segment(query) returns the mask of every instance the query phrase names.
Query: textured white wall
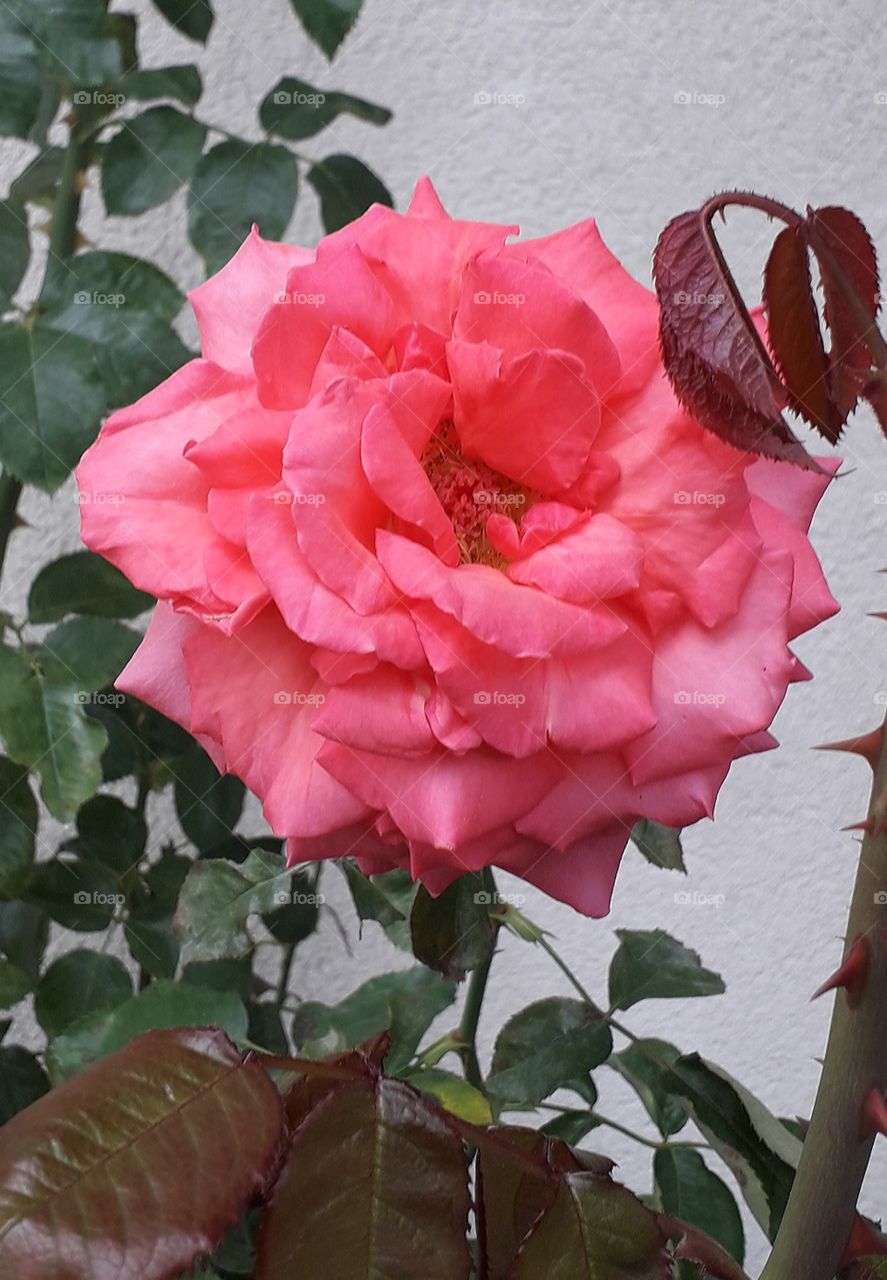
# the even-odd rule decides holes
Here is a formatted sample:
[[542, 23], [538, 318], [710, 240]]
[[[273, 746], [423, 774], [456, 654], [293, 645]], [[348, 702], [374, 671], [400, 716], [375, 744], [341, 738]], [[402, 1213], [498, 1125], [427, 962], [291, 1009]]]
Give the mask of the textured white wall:
[[[645, 282], [655, 237], [669, 217], [718, 189], [738, 186], [767, 191], [795, 205], [843, 202], [862, 215], [883, 253], [887, 252], [887, 107], [876, 100], [887, 84], [877, 33], [884, 18], [877, 0], [742, 3], [550, 0], [446, 0], [370, 0], [332, 69], [302, 35], [284, 0], [217, 0], [218, 20], [206, 51], [172, 34], [147, 3], [120, 6], [144, 11], [140, 52], [146, 65], [199, 61], [208, 86], [202, 114], [246, 136], [256, 136], [256, 105], [283, 73], [366, 96], [394, 108], [395, 120], [381, 131], [346, 120], [302, 146], [311, 156], [352, 149], [379, 171], [402, 208], [418, 175], [430, 172], [450, 210], [460, 216], [519, 222], [527, 234], [545, 233], [594, 213], [613, 251]], [[609, 920], [593, 923], [529, 890], [526, 911], [546, 927], [592, 992], [603, 995], [614, 926], [670, 929], [724, 976], [729, 993], [706, 1001], [641, 1005], [626, 1019], [637, 1029], [701, 1051], [727, 1068], [780, 1114], [807, 1114], [814, 1095], [830, 1002], [809, 1003], [809, 995], [836, 962], [855, 861], [854, 840], [837, 829], [862, 815], [868, 779], [860, 762], [810, 752], [811, 745], [872, 726], [887, 679], [882, 624], [866, 618], [866, 610], [887, 606], [887, 581], [874, 573], [887, 564], [887, 446], [861, 413], [841, 446], [849, 474], [827, 496], [812, 532], [843, 613], [796, 646], [816, 680], [792, 690], [776, 724], [781, 750], [737, 765], [721, 797], [716, 820], [687, 833], [689, 880], [654, 870], [628, 853]], [[375, 970], [404, 963], [371, 924], [348, 957], [329, 919], [294, 976], [300, 993], [338, 998]], [[505, 1017], [531, 999], [568, 990], [544, 955], [509, 939], [497, 961], [481, 1031], [485, 1051]], [[183, 197], [168, 211], [107, 224], [101, 242], [152, 257], [181, 282], [197, 283], [200, 267], [184, 236]], [[16, 535], [11, 574], [19, 599], [36, 563], [76, 546], [77, 507], [68, 488], [51, 500], [32, 497], [26, 513], [34, 528]], [[769, 232], [762, 220], [736, 216], [725, 239], [744, 286], [756, 289]], [[593, 1139], [621, 1162], [621, 1177], [645, 1191], [649, 1154], [603, 1129]], [[648, 1132], [643, 1112], [622, 1084], [601, 1071], [601, 1109]], [[887, 1214], [887, 1166], [882, 1153], [870, 1176], [865, 1208]], [[298, 209], [291, 238], [313, 241], [319, 232], [309, 190]], [[678, 906], [673, 895], [684, 888], [724, 896], [720, 908]], [[5, 146], [0, 183], [4, 189], [27, 150]], [[754, 1227], [750, 1263], [764, 1256]], [[95, 227], [98, 199], [90, 194], [86, 208]], [[511, 104], [477, 101], [477, 94], [513, 99]], [[352, 920], [344, 896], [335, 904]]]

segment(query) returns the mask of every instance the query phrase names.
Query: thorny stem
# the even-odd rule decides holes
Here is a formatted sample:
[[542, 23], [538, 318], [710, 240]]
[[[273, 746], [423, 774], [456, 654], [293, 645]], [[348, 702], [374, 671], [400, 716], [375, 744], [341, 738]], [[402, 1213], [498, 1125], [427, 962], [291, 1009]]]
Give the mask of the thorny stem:
[[858, 938], [866, 939], [869, 949], [869, 971], [855, 1008], [851, 1008], [844, 990], [836, 996], [821, 1078], [797, 1173], [771, 1256], [760, 1280], [832, 1280], [841, 1263], [854, 1219], [857, 1200], [872, 1151], [873, 1135], [862, 1136], [861, 1123], [864, 1099], [873, 1088], [883, 1094], [887, 1088], [887, 909], [882, 901], [887, 884], [887, 830], [880, 829], [887, 819], [887, 737], [882, 733], [880, 754], [876, 764], [869, 811], [873, 829], [863, 839], [847, 929], [844, 955]]
[[476, 1088], [483, 1091], [484, 1083], [477, 1054], [476, 1043], [478, 1025], [483, 1001], [494, 954], [492, 949], [486, 960], [472, 972], [469, 980], [465, 1003], [459, 1029], [459, 1038], [461, 1045], [461, 1052], [466, 1079]]

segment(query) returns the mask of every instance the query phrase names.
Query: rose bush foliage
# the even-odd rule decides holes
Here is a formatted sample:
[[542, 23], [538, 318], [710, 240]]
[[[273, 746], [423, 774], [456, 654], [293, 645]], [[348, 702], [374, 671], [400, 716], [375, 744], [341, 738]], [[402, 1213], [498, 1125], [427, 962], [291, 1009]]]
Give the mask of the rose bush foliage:
[[605, 914], [630, 828], [641, 816], [679, 828], [709, 814], [733, 760], [774, 745], [768, 729], [789, 684], [807, 676], [788, 643], [836, 610], [805, 531], [829, 477], [742, 453], [706, 432], [675, 400], [658, 353], [656, 297], [625, 273], [590, 220], [539, 240], [514, 240], [515, 227], [453, 220], [423, 180], [405, 216], [378, 205], [310, 251], [250, 236], [230, 264], [191, 294], [203, 353], [134, 405], [112, 415], [79, 467], [84, 542], [161, 600], [145, 640], [117, 683], [194, 732], [220, 768], [238, 775], [263, 800], [265, 816], [295, 861], [349, 855], [369, 874], [402, 865], [436, 894], [464, 872], [495, 863], [592, 915]]

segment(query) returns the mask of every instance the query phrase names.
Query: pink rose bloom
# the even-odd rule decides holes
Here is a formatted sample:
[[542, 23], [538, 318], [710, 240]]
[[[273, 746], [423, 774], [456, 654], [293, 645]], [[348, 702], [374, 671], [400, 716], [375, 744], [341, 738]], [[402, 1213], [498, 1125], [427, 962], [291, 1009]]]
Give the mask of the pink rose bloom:
[[656, 297], [626, 274], [589, 220], [540, 240], [514, 241], [515, 227], [452, 220], [425, 179], [405, 216], [377, 206], [311, 251], [250, 237], [225, 269], [191, 293], [204, 353], [134, 405], [112, 415], [79, 467], [83, 540], [161, 600], [143, 644], [117, 683], [194, 732], [220, 768], [237, 774], [261, 798], [272, 830], [287, 838], [291, 861], [353, 855], [367, 874], [404, 866], [436, 895], [461, 873], [496, 864], [591, 915], [605, 914], [630, 828], [641, 816], [679, 828], [708, 815], [733, 760], [775, 745], [767, 730], [790, 684], [808, 675], [787, 644], [837, 609], [805, 533], [827, 479], [738, 452], [701, 428], [676, 402], [659, 359]]

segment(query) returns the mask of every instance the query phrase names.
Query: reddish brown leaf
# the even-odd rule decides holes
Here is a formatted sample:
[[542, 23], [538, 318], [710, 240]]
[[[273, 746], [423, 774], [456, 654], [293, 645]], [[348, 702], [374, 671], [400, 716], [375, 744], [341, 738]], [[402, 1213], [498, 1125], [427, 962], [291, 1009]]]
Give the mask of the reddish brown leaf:
[[863, 387], [862, 394], [872, 407], [882, 431], [887, 435], [887, 374], [878, 371]]
[[676, 1242], [675, 1258], [692, 1261], [702, 1266], [705, 1275], [717, 1280], [747, 1280], [746, 1274], [734, 1259], [715, 1241], [691, 1225], [659, 1214], [659, 1223], [668, 1239]]
[[783, 389], [726, 264], [704, 209], [678, 215], [661, 234], [654, 256], [654, 274], [660, 307], [660, 339], [665, 367], [680, 402], [707, 428], [738, 449], [788, 461], [809, 470], [820, 470], [815, 460], [806, 453], [781, 415], [785, 402]]
[[[843, 422], [854, 408], [871, 367], [871, 357], [864, 338], [864, 330], [848, 301], [828, 254], [817, 252], [824, 299], [824, 315], [831, 337], [829, 360], [830, 395], [837, 405]], [[838, 207], [826, 207], [808, 211], [808, 221], [814, 232], [812, 247], [816, 250], [815, 236], [820, 237], [826, 248], [831, 251], [849, 283], [858, 295], [867, 316], [874, 322], [879, 303], [879, 280], [876, 252], [864, 225], [852, 212]]]
[[830, 398], [829, 366], [821, 331], [819, 314], [813, 293], [807, 239], [800, 227], [785, 227], [775, 239], [764, 271], [764, 301], [768, 322], [768, 342], [776, 365], [786, 386], [790, 407], [814, 426], [833, 444], [837, 442], [844, 422], [838, 407]]
[[149, 1032], [80, 1074], [14, 1117], [3, 1129], [0, 1144], [0, 1274], [26, 1280], [165, 1280], [187, 1269], [197, 1255], [210, 1252], [254, 1195], [265, 1192], [278, 1166], [285, 1129], [281, 1101], [273, 1084], [255, 1060], [244, 1058], [223, 1032], [200, 1028]]
[[289, 1155], [263, 1219], [258, 1245], [257, 1280], [292, 1280], [300, 1275], [316, 1280], [400, 1280], [417, 1275], [426, 1280], [467, 1280], [471, 1267], [466, 1237], [468, 1220], [467, 1155], [461, 1140], [439, 1109], [401, 1080], [369, 1076], [336, 1086], [307, 1115], [295, 1132]]
[[664, 1236], [655, 1218], [631, 1193], [608, 1177], [613, 1162], [594, 1153], [572, 1150], [566, 1143], [533, 1130], [503, 1126], [478, 1136], [478, 1233], [482, 1248], [483, 1280], [569, 1280], [578, 1275], [627, 1280], [663, 1280], [671, 1275]]

